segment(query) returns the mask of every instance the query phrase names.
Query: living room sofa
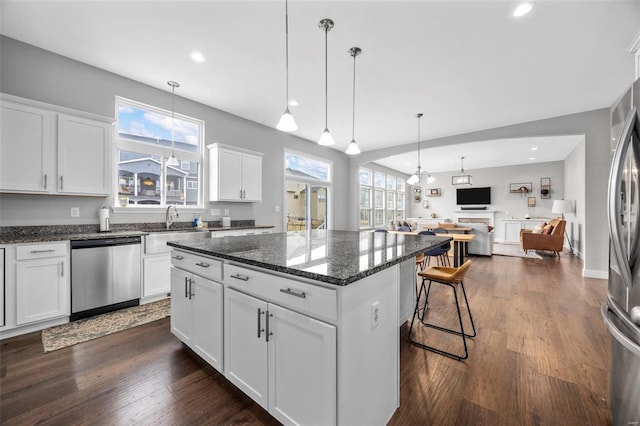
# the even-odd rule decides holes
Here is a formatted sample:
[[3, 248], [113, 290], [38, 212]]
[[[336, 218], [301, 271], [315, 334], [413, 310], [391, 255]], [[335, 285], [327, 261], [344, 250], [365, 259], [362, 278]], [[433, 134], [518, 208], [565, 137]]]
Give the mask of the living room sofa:
[[520, 240], [522, 249], [526, 252], [529, 250], [533, 250], [554, 251], [557, 256], [559, 256], [563, 249], [565, 234], [566, 221], [562, 219], [554, 219], [539, 230], [533, 230], [523, 229], [520, 233]]
[[473, 240], [468, 243], [468, 253], [475, 255], [491, 256], [493, 251], [494, 237], [494, 230], [491, 226], [481, 223], [463, 223], [458, 226], [464, 227], [473, 228], [469, 233], [476, 236]]

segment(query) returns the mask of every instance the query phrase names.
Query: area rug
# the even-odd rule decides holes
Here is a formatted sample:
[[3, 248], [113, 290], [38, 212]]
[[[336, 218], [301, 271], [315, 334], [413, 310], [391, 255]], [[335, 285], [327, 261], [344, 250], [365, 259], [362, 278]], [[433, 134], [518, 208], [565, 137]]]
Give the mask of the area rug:
[[543, 257], [535, 251], [531, 250], [525, 253], [519, 245], [515, 244], [508, 244], [494, 243], [493, 248], [493, 254], [495, 255], [515, 257], [529, 258], [538, 259], [542, 259]]
[[164, 318], [170, 315], [170, 299], [166, 299], [150, 303], [75, 321], [46, 329], [42, 331], [42, 338], [44, 353], [50, 352], [107, 335]]

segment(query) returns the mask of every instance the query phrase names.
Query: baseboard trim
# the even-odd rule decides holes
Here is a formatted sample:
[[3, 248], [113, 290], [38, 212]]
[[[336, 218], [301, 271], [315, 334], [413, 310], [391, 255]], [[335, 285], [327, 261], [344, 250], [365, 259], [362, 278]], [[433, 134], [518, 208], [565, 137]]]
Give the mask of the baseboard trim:
[[587, 278], [604, 279], [608, 279], [608, 271], [596, 270], [587, 269], [583, 269], [582, 272], [582, 276]]

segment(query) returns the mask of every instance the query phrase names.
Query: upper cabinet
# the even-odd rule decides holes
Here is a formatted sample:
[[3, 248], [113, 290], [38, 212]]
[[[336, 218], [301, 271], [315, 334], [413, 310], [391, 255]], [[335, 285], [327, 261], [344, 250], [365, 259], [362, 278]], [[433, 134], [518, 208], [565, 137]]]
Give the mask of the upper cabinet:
[[207, 145], [209, 152], [209, 201], [262, 202], [262, 158], [264, 154], [252, 151], [240, 149], [220, 144]]
[[1, 101], [0, 124], [0, 192], [44, 194], [110, 196], [111, 186], [111, 119], [78, 112], [75, 114], [67, 109], [11, 96], [3, 95]]

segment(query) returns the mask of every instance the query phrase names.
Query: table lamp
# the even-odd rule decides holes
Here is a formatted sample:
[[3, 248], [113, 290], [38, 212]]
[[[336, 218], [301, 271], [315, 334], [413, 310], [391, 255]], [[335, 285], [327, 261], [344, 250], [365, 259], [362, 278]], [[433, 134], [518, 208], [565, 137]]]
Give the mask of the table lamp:
[[[552, 213], [560, 213], [563, 220], [565, 213], [573, 213], [573, 205], [572, 201], [563, 199], [561, 200], [554, 200], [552, 207]], [[569, 244], [570, 248], [570, 254], [574, 255], [573, 254], [573, 249], [571, 241], [569, 238], [565, 226], [565, 235]]]

